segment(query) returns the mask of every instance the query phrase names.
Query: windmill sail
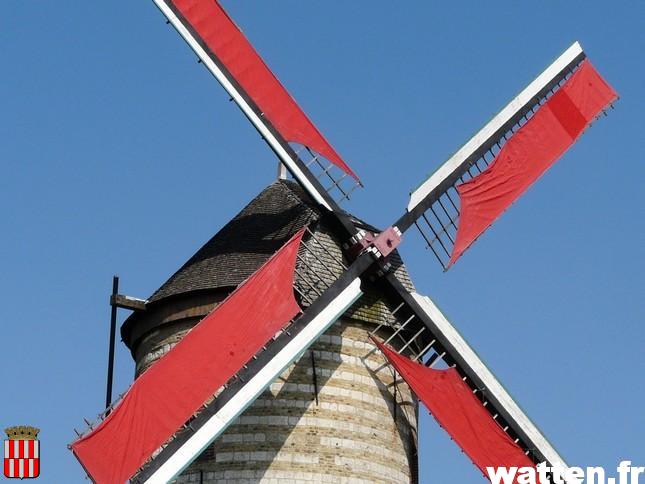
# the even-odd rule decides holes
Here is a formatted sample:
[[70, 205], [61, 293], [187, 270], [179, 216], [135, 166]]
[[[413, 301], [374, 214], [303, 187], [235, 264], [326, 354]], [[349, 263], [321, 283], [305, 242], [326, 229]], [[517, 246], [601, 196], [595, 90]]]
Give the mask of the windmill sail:
[[431, 344], [415, 355], [415, 360], [427, 359], [429, 364], [435, 364], [438, 360], [455, 369], [472, 393], [478, 397], [491, 417], [528, 457], [535, 465], [545, 461], [550, 466], [566, 469], [566, 464], [555, 449], [521, 409], [492, 373], [430, 298], [414, 293], [408, 292], [391, 274], [386, 277], [400, 295], [408, 312], [413, 315], [417, 325], [405, 327], [407, 335], [396, 331], [386, 342], [396, 337], [410, 340], [418, 335], [417, 327], [424, 328], [430, 334]]
[[442, 427], [469, 457], [485, 476], [487, 468], [534, 467], [535, 464], [492, 417], [455, 368], [441, 369], [429, 368], [398, 353], [391, 348], [375, 340], [377, 345], [388, 361], [404, 379]]
[[94, 429], [71, 445], [72, 451], [95, 482], [125, 482], [165, 443], [228, 381], [278, 332], [301, 311], [293, 295], [293, 274], [298, 250], [304, 229], [287, 242], [275, 255], [197, 325], [169, 352], [135, 381], [116, 408]]
[[[293, 362], [363, 294], [360, 277], [375, 263], [372, 253], [365, 252], [297, 318], [284, 335], [267, 345], [267, 350], [238, 374], [242, 377], [225, 389], [183, 430], [132, 479], [136, 483], [163, 483], [175, 477], [230, 425], [233, 421], [287, 366]], [[420, 359], [429, 355], [432, 361], [441, 359], [447, 364], [454, 367], [470, 390], [480, 398], [490, 416], [530, 460], [534, 464], [545, 462], [549, 465], [565, 469], [566, 465], [560, 456], [429, 298], [407, 291], [392, 272], [385, 278], [401, 302], [395, 310], [406, 323], [397, 326], [389, 338], [400, 338], [403, 347]], [[417, 343], [425, 339], [431, 342], [422, 348]], [[377, 334], [381, 325], [372, 334]]]
[[[336, 211], [338, 207], [330, 194], [335, 190], [340, 192], [339, 199], [348, 198], [350, 190], [360, 182], [357, 176], [306, 115], [268, 67], [239, 29], [216, 0], [153, 0], [156, 4], [238, 105], [292, 174], [318, 203], [329, 210]], [[314, 167], [319, 167], [321, 171], [319, 178], [329, 180], [330, 186], [325, 188], [322, 181], [312, 174]], [[332, 167], [338, 167], [344, 174], [337, 177], [332, 176]], [[289, 143], [294, 143], [302, 147], [300, 153], [308, 156], [300, 156]], [[356, 182], [350, 188], [341, 184], [348, 178]], [[332, 163], [326, 166], [321, 162], [321, 156]]]
[[218, 437], [233, 423], [235, 419], [315, 341], [363, 294], [360, 279], [347, 272], [325, 294], [320, 297], [276, 340], [267, 344], [267, 348], [259, 355], [257, 360], [250, 361], [245, 369], [238, 373], [239, 378], [228, 386], [196, 416], [190, 425], [175, 435], [172, 441], [141, 469], [139, 473], [131, 479], [131, 483], [162, 484], [169, 482], [178, 475], [189, 465]]
[[308, 308], [302, 313], [294, 298], [294, 273], [297, 269], [311, 271], [314, 267], [305, 267], [299, 252], [312, 250], [303, 239], [304, 229], [296, 234], [267, 262], [197, 325], [172, 349], [138, 378], [112, 412], [97, 426], [72, 444], [71, 449], [94, 482], [116, 483], [125, 482], [167, 483], [179, 474], [251, 404], [256, 398], [363, 294], [359, 275], [372, 264], [372, 259], [365, 258], [328, 285], [323, 294], [308, 302]]
[[576, 42], [566, 51], [419, 187], [411, 195], [406, 214], [396, 224], [402, 230], [415, 223], [444, 269], [452, 265], [473, 241], [554, 162], [574, 143], [585, 127], [617, 97], [615, 92], [597, 73], [588, 61], [580, 45]]
[[[411, 195], [407, 211], [395, 225], [378, 234], [358, 229], [352, 217], [341, 211], [329, 192], [334, 188], [340, 189], [340, 181], [330, 176], [332, 186], [326, 189], [310, 168], [319, 164], [321, 155], [331, 162], [320, 174], [328, 177], [331, 165], [343, 171], [345, 179], [359, 180], [292, 99], [218, 3], [214, 0], [153, 0], [229, 94], [316, 204], [330, 211], [336, 236], [343, 242], [350, 265], [323, 277], [314, 264], [302, 273], [320, 280], [304, 291], [294, 285], [293, 276], [302, 242], [302, 231], [185, 336], [174, 348], [143, 373], [104, 421], [70, 446], [94, 482], [166, 483], [175, 478], [254, 401], [257, 397], [363, 294], [362, 285], [373, 284], [400, 304], [393, 310], [403, 322], [387, 327], [418, 360], [428, 356], [452, 366], [501, 429], [533, 463], [546, 462], [552, 466], [565, 467], [563, 460], [436, 307], [429, 299], [408, 291], [391, 268], [387, 256], [395, 250], [404, 232], [413, 225], [428, 224], [435, 236], [427, 241], [434, 251], [439, 243], [445, 251], [438, 258], [446, 268], [454, 249], [460, 213], [457, 200], [451, 198], [459, 184], [475, 178], [471, 170], [481, 170], [501, 151], [500, 139], [526, 125], [535, 108], [568, 80], [586, 57], [577, 42]], [[290, 143], [300, 144], [311, 157], [307, 165]], [[305, 303], [302, 311], [294, 297], [294, 289]], [[432, 226], [435, 219], [441, 224], [438, 230]]]
[[572, 145], [598, 114], [616, 99], [617, 95], [595, 70], [588, 60], [584, 60], [575, 72], [505, 144], [488, 169], [474, 178], [457, 186], [460, 198], [461, 212], [457, 233], [449, 264], [452, 265], [477, 238]]

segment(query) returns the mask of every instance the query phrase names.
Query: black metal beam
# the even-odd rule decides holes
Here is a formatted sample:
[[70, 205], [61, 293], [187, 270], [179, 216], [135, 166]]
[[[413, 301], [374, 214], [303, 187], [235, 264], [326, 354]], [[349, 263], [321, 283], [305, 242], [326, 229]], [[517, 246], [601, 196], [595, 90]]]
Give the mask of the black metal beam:
[[108, 409], [112, 402], [113, 371], [114, 367], [115, 339], [116, 331], [117, 307], [114, 301], [118, 294], [119, 282], [119, 276], [113, 276], [112, 293], [110, 301], [111, 310], [109, 343], [108, 354], [107, 386], [106, 391], [106, 399], [105, 408]]

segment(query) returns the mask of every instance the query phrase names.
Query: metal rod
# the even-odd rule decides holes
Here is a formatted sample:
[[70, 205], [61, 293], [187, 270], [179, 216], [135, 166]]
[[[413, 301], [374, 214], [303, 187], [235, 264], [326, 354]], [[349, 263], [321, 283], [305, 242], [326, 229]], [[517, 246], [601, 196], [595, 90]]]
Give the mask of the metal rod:
[[346, 199], [345, 198], [349, 199], [349, 195], [341, 185], [342, 181], [348, 176], [344, 173], [342, 176], [337, 179], [332, 178], [333, 182], [333, 184], [330, 188], [328, 192], [331, 193], [331, 190], [335, 187], [340, 191], [342, 196], [340, 200]]
[[[339, 276], [339, 274], [333, 272], [317, 255], [306, 243], [302, 242], [301, 244], [305, 249], [305, 250], [313, 256], [321, 265], [334, 279], [335, 281]], [[310, 270], [314, 270], [308, 266], [306, 267], [310, 269]], [[330, 285], [326, 283], [325, 283], [328, 287]], [[307, 263], [303, 261], [304, 265], [305, 264]]]
[[342, 260], [338, 259], [338, 257], [331, 253], [327, 248], [315, 235], [308, 227], [306, 230], [313, 240], [314, 240], [322, 247], [325, 252], [343, 267], [343, 269], [347, 269], [346, 265], [344, 264]]
[[312, 371], [313, 378], [314, 392], [314, 393], [315, 400], [317, 407], [319, 403], [318, 396], [318, 384], [316, 370], [315, 357], [314, 352], [312, 349], [310, 352], [311, 357]]
[[112, 297], [110, 301], [111, 308], [110, 329], [108, 357], [107, 385], [106, 392], [106, 402], [105, 406], [107, 410], [110, 406], [112, 401], [113, 371], [114, 367], [115, 339], [116, 331], [117, 307], [114, 300], [116, 295], [118, 294], [119, 284], [119, 276], [113, 276], [112, 293]]
[[[385, 340], [384, 344], [387, 344], [391, 342], [407, 325], [415, 316], [414, 314], [411, 316], [400, 326], [395, 331], [387, 340]], [[405, 343], [405, 340], [402, 341]]]
[[[336, 186], [343, 196], [347, 196], [347, 195], [340, 185], [339, 185], [334, 177], [330, 174], [330, 170], [335, 166], [331, 163], [326, 167], [319, 161], [318, 155], [314, 153], [311, 149], [307, 147], [307, 151], [309, 152], [311, 156], [314, 156], [316, 162], [323, 171], [315, 178], [320, 179], [321, 175], [325, 175], [329, 178], [333, 185], [331, 187]], [[330, 191], [326, 190], [328, 193]]]
[[387, 324], [388, 323], [380, 323], [373, 331], [369, 333], [370, 336], [374, 336], [381, 328]]
[[469, 166], [469, 171], [470, 169], [471, 168], [475, 168], [477, 172], [475, 176], [475, 177], [480, 175], [482, 171], [477, 164], [475, 159], [475, 161]]
[[339, 188], [339, 189], [342, 193], [342, 189], [340, 187], [340, 183], [348, 176], [347, 174], [343, 174], [336, 180], [335, 178], [331, 186], [325, 188], [326, 191], [329, 192], [335, 187]]
[[481, 173], [478, 168], [479, 167], [475, 167], [479, 173], [476, 173], [474, 176], [471, 172], [471, 168], [475, 165], [471, 164], [467, 167], [467, 172], [470, 176], [471, 178], [475, 178], [477, 175]]
[[423, 355], [433, 346], [436, 341], [436, 339], [433, 339], [427, 346], [422, 349], [414, 359], [414, 361], [419, 361], [417, 360], [422, 359]]
[[[462, 184], [466, 182], [471, 178], [472, 178], [467, 171], [463, 171], [465, 172], [461, 174], [458, 180], [460, 181], [460, 184]], [[468, 179], [467, 177], [468, 175]]]
[[442, 259], [438, 254], [434, 247], [433, 247], [432, 243], [423, 231], [420, 226], [418, 222], [415, 219], [414, 224], [425, 240], [428, 248], [430, 248], [435, 256], [445, 270], [446, 267]]
[[313, 155], [312, 159], [310, 159], [307, 163], [306, 161], [306, 166], [308, 167], [315, 162], [319, 161], [318, 160], [316, 155]]
[[[433, 213], [441, 225], [442, 229], [439, 233], [435, 230], [433, 226], [427, 217], [425, 211], [422, 215], [422, 217], [430, 228], [435, 237], [433, 241], [438, 241], [441, 246], [449, 258], [451, 254], [446, 247], [439, 235], [444, 232], [443, 226], [431, 206], [430, 208]], [[452, 239], [451, 240], [452, 243]]]
[[425, 331], [426, 327], [422, 326], [420, 330], [398, 351], [398, 354], [401, 354], [404, 350], [408, 348], [413, 341], [421, 334]]
[[460, 210], [458, 208], [450, 195], [450, 192], [449, 192], [450, 188], [451, 188], [454, 190], [455, 190], [454, 185], [447, 190], [446, 189], [445, 196], [447, 197], [456, 213], [457, 213], [457, 215], [456, 219], [458, 219], [460, 214]]
[[[487, 169], [488, 165], [484, 159], [482, 158], [484, 157], [480, 157], [479, 159], [475, 161], [475, 164], [482, 173]], [[482, 163], [484, 167], [483, 169], [479, 166], [480, 162]]]
[[[370, 331], [370, 336], [374, 336], [383, 326], [391, 326], [391, 324], [384, 322], [385, 323], [380, 323], [371, 333]], [[394, 317], [397, 312], [404, 306], [405, 302], [401, 302], [390, 314]]]
[[489, 153], [490, 153], [492, 157], [492, 153], [489, 152], [491, 151], [487, 151], [482, 155], [482, 159], [485, 166], [488, 167], [490, 164], [494, 159], [494, 156], [490, 161], [486, 159], [486, 155]]
[[341, 202], [345, 200], [345, 199], [350, 200], [350, 196], [357, 188], [363, 186], [356, 182], [355, 182], [350, 189], [348, 189], [346, 193], [339, 199], [339, 202]]
[[397, 405], [398, 407], [397, 400], [397, 384], [396, 386], [397, 374], [395, 370], [394, 374], [394, 378], [393, 387], [394, 385], [393, 392], [393, 418], [395, 423], [396, 423], [397, 417]]
[[299, 276], [299, 280], [304, 282], [319, 296], [321, 296], [321, 292], [319, 292], [317, 288], [304, 276], [303, 276], [297, 268], [294, 268], [294, 272]]
[[457, 230], [457, 227], [453, 219], [448, 212], [442, 202], [440, 198], [437, 201], [445, 214], [448, 218], [449, 222], [448, 226], [445, 226], [445, 230], [449, 237], [450, 237], [449, 233], [448, 232], [448, 227], [450, 224], [455, 228], [453, 229]]
[[391, 313], [392, 316], [395, 316], [398, 311], [404, 306], [405, 302], [401, 302]]
[[313, 300], [311, 299], [306, 295], [294, 284], [293, 287], [296, 292], [309, 304], [311, 305], [313, 302]]
[[435, 356], [434, 360], [428, 364], [427, 362], [426, 365], [426, 366], [430, 368], [432, 368], [437, 361], [438, 361], [446, 355], [446, 351], [443, 351], [441, 354], [435, 353], [438, 356], [433, 355], [431, 356]]
[[318, 280], [322, 283], [325, 289], [326, 289], [330, 286], [329, 285], [313, 268], [309, 266], [305, 260], [298, 254], [296, 254], [297, 259], [299, 260], [307, 271], [314, 274]]
[[319, 179], [325, 175], [333, 181], [333, 176], [332, 178], [329, 172], [333, 167], [334, 166], [330, 163], [326, 168], [316, 157], [316, 163], [321, 167], [322, 171], [317, 175], [316, 176], [317, 179]]

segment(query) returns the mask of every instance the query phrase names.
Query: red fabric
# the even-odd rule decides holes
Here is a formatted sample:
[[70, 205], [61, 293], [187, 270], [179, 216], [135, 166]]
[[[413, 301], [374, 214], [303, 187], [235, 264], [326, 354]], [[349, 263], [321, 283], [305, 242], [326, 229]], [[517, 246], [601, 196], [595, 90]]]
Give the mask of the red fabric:
[[299, 307], [293, 296], [292, 284], [296, 257], [303, 231], [300, 231], [265, 264], [199, 323], [171, 350], [137, 379], [114, 411], [93, 431], [72, 444], [72, 450], [92, 479], [99, 484], [122, 484], [137, 472], [155, 450], [165, 442], [278, 331], [299, 312]]
[[434, 370], [400, 355], [385, 345], [374, 341], [389, 361], [431, 413], [435, 419], [448, 433], [463, 451], [482, 472], [487, 477], [486, 467], [534, 467], [535, 465], [492, 417], [454, 368], [443, 370]]
[[169, 0], [182, 15], [205, 45], [215, 54], [273, 125], [287, 141], [300, 143], [310, 148], [329, 160], [358, 181], [358, 177], [342, 159], [309, 119], [271, 71], [221, 6], [214, 0]]
[[502, 148], [494, 161], [483, 173], [457, 187], [461, 202], [461, 212], [458, 230], [449, 265], [453, 264], [473, 242], [571, 146], [589, 124], [606, 106], [617, 98], [616, 94], [586, 59], [560, 89], [542, 105], [527, 123], [518, 130]]

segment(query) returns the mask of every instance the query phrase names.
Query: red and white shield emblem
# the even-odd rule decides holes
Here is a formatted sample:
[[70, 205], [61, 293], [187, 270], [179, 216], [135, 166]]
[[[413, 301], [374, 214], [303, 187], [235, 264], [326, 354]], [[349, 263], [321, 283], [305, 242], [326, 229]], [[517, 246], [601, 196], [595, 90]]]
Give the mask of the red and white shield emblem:
[[39, 430], [33, 427], [21, 426], [6, 429], [9, 439], [4, 441], [4, 476], [8, 478], [35, 478], [39, 476], [40, 472], [40, 453], [39, 442], [36, 438]]

